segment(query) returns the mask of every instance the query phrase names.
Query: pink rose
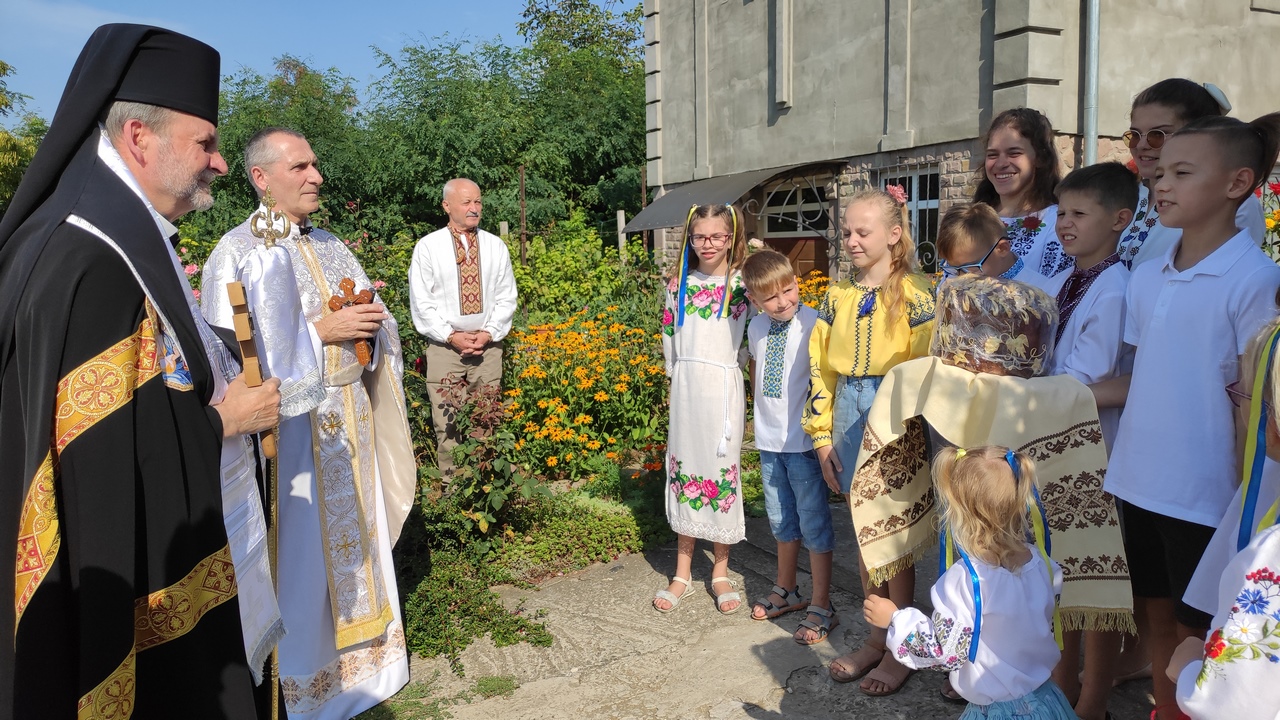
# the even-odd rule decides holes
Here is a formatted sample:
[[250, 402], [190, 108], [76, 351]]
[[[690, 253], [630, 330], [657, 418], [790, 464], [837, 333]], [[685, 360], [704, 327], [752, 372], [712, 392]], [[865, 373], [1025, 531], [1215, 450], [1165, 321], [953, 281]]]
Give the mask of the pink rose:
[[737, 465], [733, 463], [726, 472], [726, 478], [730, 483], [731, 487], [735, 488], [738, 486], [739, 474]]
[[683, 486], [683, 491], [686, 497], [692, 500], [699, 498], [701, 495], [702, 490], [701, 483], [695, 480], [691, 480]]
[[664, 308], [664, 310], [661, 324], [664, 326], [668, 326], [674, 324], [674, 316], [669, 309]]
[[725, 288], [722, 286], [716, 286], [713, 291], [713, 298], [717, 303], [723, 300], [725, 293]]
[[703, 288], [695, 293], [690, 300], [695, 307], [701, 308], [709, 306], [714, 301], [714, 295], [709, 289]]
[[188, 264], [184, 267], [184, 271], [187, 276], [192, 276], [196, 274], [199, 270], [196, 264], [192, 263], [193, 264]]
[[716, 482], [709, 478], [702, 481], [702, 492], [705, 497], [710, 500], [716, 499], [720, 494], [720, 490]]
[[667, 287], [670, 292], [678, 292], [680, 279], [678, 275], [671, 277], [668, 283]]
[[736, 494], [729, 494], [720, 500], [719, 504], [719, 508], [722, 513], [728, 513], [731, 507], [734, 503], [736, 499]]
[[184, 256], [188, 254], [188, 248], [184, 247], [180, 247], [182, 248], [179, 248], [179, 254], [184, 255]]
[[386, 287], [386, 282], [379, 280], [375, 280], [373, 283], [373, 287], [376, 289], [381, 289]]
[[670, 476], [675, 477], [678, 475], [679, 467], [676, 459], [673, 455], [669, 455], [669, 472]]
[[198, 289], [194, 289], [192, 290], [194, 299], [199, 300], [201, 296], [200, 290]]
[[679, 496], [681, 492], [681, 485], [677, 482], [673, 482], [669, 485], [674, 495]]

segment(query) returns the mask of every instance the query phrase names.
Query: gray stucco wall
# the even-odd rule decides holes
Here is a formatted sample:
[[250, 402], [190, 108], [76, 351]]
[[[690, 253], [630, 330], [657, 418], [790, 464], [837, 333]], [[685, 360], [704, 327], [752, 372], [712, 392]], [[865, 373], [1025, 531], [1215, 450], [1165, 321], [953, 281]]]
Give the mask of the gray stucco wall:
[[[993, 114], [1008, 107], [1029, 106], [1044, 110], [1061, 133], [1081, 132], [1082, 0], [645, 0], [649, 113], [649, 183], [669, 186], [706, 177], [815, 161], [862, 156], [972, 139], [981, 135]], [[1272, 42], [1280, 26], [1280, 0], [1115, 0], [1102, 3], [1099, 132], [1114, 137], [1128, 128], [1131, 97], [1148, 84], [1170, 75], [1212, 81], [1224, 89], [1236, 108], [1232, 114], [1246, 119], [1280, 108], [1280, 73], [1274, 68]]]

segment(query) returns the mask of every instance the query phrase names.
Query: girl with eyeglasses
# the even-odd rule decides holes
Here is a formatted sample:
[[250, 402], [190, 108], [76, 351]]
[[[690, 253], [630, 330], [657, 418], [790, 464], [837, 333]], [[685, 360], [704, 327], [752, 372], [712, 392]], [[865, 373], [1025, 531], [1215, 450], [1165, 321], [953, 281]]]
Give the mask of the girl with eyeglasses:
[[1055, 233], [1057, 208], [1054, 190], [1061, 178], [1052, 125], [1044, 113], [1028, 108], [1005, 110], [995, 117], [983, 141], [985, 160], [973, 201], [989, 205], [997, 211], [1007, 227], [1006, 235], [1014, 253], [1032, 270], [1047, 278], [1072, 266], [1072, 259], [1064, 253]]
[[[1187, 123], [1200, 118], [1225, 115], [1232, 107], [1221, 90], [1211, 83], [1199, 84], [1183, 78], [1170, 78], [1158, 82], [1139, 93], [1133, 101], [1130, 128], [1123, 136], [1142, 181], [1133, 220], [1122, 236], [1117, 249], [1122, 261], [1131, 269], [1150, 259], [1162, 256], [1181, 235], [1181, 229], [1167, 227], [1160, 222], [1158, 209], [1151, 200], [1150, 191], [1163, 146], [1168, 138]], [[1256, 197], [1249, 197], [1240, 205], [1236, 217], [1236, 226], [1247, 230], [1260, 246], [1265, 238], [1265, 226], [1261, 204]]]
[[1045, 543], [1029, 544], [1028, 537], [1046, 538], [1048, 531], [1035, 490], [1036, 474], [1032, 459], [1005, 447], [991, 446], [975, 448], [945, 448], [937, 453], [932, 470], [942, 519], [940, 559], [943, 569], [931, 592], [932, 616], [913, 608], [901, 608], [889, 599], [870, 593], [864, 603], [864, 616], [870, 625], [887, 629], [888, 646], [908, 667], [946, 671], [956, 692], [970, 703], [960, 718], [995, 720], [1075, 720], [1077, 714], [1050, 676], [1061, 655], [1055, 636], [1057, 601], [1064, 580], [1060, 567], [1048, 556]]
[[745, 393], [741, 367], [745, 365], [744, 334], [752, 315], [740, 269], [748, 254], [742, 215], [733, 205], [696, 205], [689, 212], [684, 229], [684, 243], [677, 273], [668, 284], [661, 328], [666, 373], [670, 381], [670, 421], [667, 445], [666, 518], [678, 538], [676, 571], [668, 588], [657, 592], [652, 604], [660, 613], [672, 612], [691, 589], [691, 568], [696, 538], [713, 542], [714, 560], [711, 588], [717, 610], [726, 615], [740, 610], [742, 599], [728, 576], [729, 548], [746, 537], [741, 497], [741, 448], [744, 430]]
[[[854, 194], [841, 212], [843, 247], [855, 269], [854, 277], [831, 286], [818, 307], [818, 316], [808, 342], [811, 368], [809, 395], [802, 418], [805, 431], [811, 436], [826, 482], [832, 491], [848, 496], [869, 411], [884, 374], [900, 363], [928, 355], [934, 320], [934, 298], [930, 282], [918, 269], [901, 187], [891, 186], [885, 190], [870, 189]], [[883, 631], [873, 631], [863, 646], [853, 653], [833, 660], [828, 671], [837, 683], [863, 679], [861, 691], [879, 697], [897, 692], [911, 673], [885, 650]], [[903, 606], [912, 603], [916, 570], [910, 566], [888, 581], [887, 586], [871, 586], [865, 565], [860, 564], [864, 591], [884, 594]]]

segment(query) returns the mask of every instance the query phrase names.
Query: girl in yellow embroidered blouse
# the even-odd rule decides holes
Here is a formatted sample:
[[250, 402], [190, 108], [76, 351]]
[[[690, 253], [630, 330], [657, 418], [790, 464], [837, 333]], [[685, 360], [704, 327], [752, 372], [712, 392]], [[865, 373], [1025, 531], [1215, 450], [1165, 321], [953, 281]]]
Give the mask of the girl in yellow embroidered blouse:
[[[934, 316], [934, 298], [930, 282], [918, 269], [901, 187], [891, 186], [888, 192], [874, 188], [857, 193], [842, 210], [843, 246], [856, 270], [852, 281], [844, 280], [830, 288], [818, 307], [818, 318], [810, 339], [811, 382], [802, 423], [812, 438], [827, 483], [833, 491], [848, 495], [868, 412], [883, 375], [896, 364], [927, 355]], [[885, 631], [875, 628], [863, 649], [834, 660], [829, 671], [836, 681], [847, 682], [867, 675], [861, 690], [874, 696], [895, 693], [911, 672], [884, 651]], [[888, 588], [868, 586], [866, 571], [863, 567], [864, 591], [888, 597], [901, 606], [909, 605], [914, 591], [914, 571], [904, 572], [890, 581]]]

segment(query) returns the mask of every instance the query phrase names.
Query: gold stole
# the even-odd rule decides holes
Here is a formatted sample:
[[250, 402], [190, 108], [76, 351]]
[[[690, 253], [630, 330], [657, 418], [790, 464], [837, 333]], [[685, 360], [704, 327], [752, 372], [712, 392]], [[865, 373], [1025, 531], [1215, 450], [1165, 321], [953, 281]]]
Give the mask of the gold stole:
[[[335, 647], [339, 650], [383, 635], [393, 617], [382, 575], [376, 518], [375, 440], [370, 399], [361, 386], [364, 369], [356, 360], [352, 342], [325, 346], [325, 400], [310, 414], [317, 502], [335, 634]], [[309, 238], [297, 243], [298, 252], [321, 297], [329, 297], [333, 292]]]
[[448, 229], [452, 238], [458, 277], [460, 315], [480, 314], [484, 311], [478, 231], [468, 233], [468, 240], [465, 247], [459, 234], [450, 226]]

